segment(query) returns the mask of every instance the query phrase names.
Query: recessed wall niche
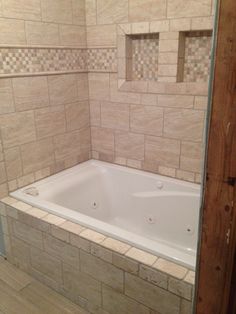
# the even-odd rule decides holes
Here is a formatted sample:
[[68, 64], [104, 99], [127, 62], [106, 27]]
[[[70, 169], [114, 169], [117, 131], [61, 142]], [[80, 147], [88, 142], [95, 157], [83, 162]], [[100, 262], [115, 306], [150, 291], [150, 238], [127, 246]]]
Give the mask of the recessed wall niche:
[[177, 82], [208, 82], [210, 73], [211, 51], [212, 35], [212, 31], [190, 31], [188, 32], [181, 32], [179, 38], [178, 68], [177, 78]]
[[126, 38], [126, 54], [127, 58], [126, 69], [126, 79], [129, 81], [157, 81], [158, 77], [158, 64], [159, 42], [159, 33], [150, 33], [148, 34], [142, 34], [128, 35]]

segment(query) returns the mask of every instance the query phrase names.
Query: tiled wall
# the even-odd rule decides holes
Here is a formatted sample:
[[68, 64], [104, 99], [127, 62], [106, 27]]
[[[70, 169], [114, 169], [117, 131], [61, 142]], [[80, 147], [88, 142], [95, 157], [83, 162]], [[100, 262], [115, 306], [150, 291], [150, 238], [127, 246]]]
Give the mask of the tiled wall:
[[[87, 65], [86, 39], [85, 16], [85, 5], [84, 0], [1, 0], [0, 5], [0, 121], [0, 199], [10, 191], [73, 165], [89, 158], [90, 144], [89, 111], [88, 94]], [[65, 74], [55, 75], [48, 74], [63, 72]], [[6, 79], [6, 75], [16, 76], [7, 78]], [[35, 76], [27, 76], [32, 73]], [[78, 71], [83, 73], [73, 73]], [[21, 77], [17, 77], [20, 73]]]
[[[203, 69], [204, 75], [203, 80], [198, 80], [198, 68], [190, 78], [188, 68], [185, 69], [185, 82], [178, 82], [178, 63], [181, 33], [185, 32], [207, 30], [211, 30], [213, 26], [213, 19], [214, 5], [213, 0], [186, 1], [182, 0], [86, 0], [87, 41], [88, 49], [117, 49], [117, 59], [114, 63], [114, 68], [118, 65], [117, 72], [102, 69], [89, 72], [89, 82], [92, 146], [92, 157], [155, 172], [190, 181], [200, 182], [204, 124], [207, 101], [208, 73]], [[130, 69], [127, 65], [131, 56], [126, 52], [127, 36], [141, 34], [152, 34], [159, 33], [158, 75], [155, 80], [133, 81], [125, 81], [130, 78]], [[206, 44], [208, 51], [207, 58], [209, 62], [209, 51], [210, 43], [208, 40]], [[203, 44], [197, 42], [198, 47]], [[201, 56], [205, 57], [203, 50]], [[136, 80], [141, 79], [137, 75]]]

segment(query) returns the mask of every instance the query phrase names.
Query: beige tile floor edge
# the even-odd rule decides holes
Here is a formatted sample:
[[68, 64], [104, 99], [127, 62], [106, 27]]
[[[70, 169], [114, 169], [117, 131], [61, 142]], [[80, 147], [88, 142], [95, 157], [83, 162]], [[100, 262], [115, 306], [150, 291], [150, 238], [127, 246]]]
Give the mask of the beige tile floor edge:
[[0, 314], [88, 314], [88, 312], [56, 292], [34, 279], [30, 276], [13, 266], [0, 256]]

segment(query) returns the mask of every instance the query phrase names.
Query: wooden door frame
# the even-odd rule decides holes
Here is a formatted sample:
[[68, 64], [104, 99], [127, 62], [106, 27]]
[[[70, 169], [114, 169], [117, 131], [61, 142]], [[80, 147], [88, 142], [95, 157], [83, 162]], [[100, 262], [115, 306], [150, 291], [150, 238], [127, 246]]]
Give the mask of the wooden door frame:
[[219, 4], [217, 33], [216, 38], [215, 62], [213, 83], [212, 88], [212, 101], [208, 132], [208, 142], [206, 152], [204, 191], [201, 220], [201, 237], [199, 249], [198, 271], [196, 281], [196, 290], [195, 313], [200, 314], [231, 314], [229, 307], [230, 294], [235, 295], [231, 288], [233, 285], [231, 281], [236, 268], [234, 264], [236, 251], [236, 0], [221, 0]]

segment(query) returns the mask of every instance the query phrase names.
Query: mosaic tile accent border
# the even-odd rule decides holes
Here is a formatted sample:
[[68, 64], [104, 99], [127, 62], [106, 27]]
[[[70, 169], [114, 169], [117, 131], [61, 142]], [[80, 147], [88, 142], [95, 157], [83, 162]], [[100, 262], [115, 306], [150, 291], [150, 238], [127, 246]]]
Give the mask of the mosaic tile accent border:
[[91, 71], [98, 71], [113, 72], [117, 72], [117, 49], [115, 48], [98, 48], [96, 49], [88, 49], [88, 70]]
[[188, 32], [185, 36], [185, 48], [184, 67], [183, 82], [207, 82], [209, 79], [210, 70], [211, 56], [211, 42], [212, 40], [211, 33], [207, 32]]
[[132, 56], [131, 60], [132, 64], [131, 77], [132, 80], [142, 80], [147, 81], [145, 80], [158, 81], [158, 64], [159, 42], [159, 35], [154, 33], [154, 34], [133, 35], [129, 37], [131, 41]]
[[87, 70], [87, 49], [65, 48], [44, 48], [22, 47], [18, 48], [6, 47], [2, 47], [0, 50], [0, 75], [6, 75], [13, 74], [11, 75], [24, 74], [31, 74], [53, 72], [59, 72], [82, 71]]

